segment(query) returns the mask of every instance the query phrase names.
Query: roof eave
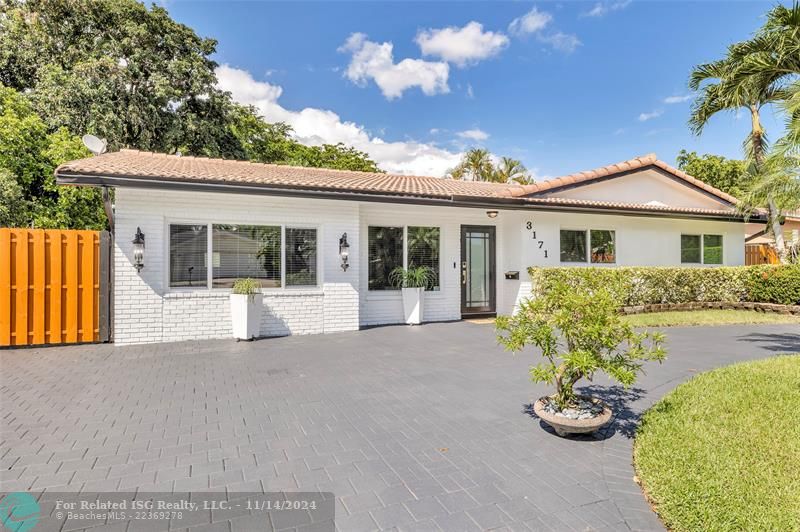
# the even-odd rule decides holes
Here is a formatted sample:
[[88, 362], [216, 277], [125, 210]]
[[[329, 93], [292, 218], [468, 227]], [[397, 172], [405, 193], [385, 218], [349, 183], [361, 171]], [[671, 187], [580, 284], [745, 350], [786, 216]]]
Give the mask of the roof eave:
[[505, 210], [531, 210], [551, 212], [596, 213], [614, 214], [627, 216], [676, 218], [681, 219], [709, 219], [738, 222], [755, 221], [756, 217], [745, 220], [743, 216], [733, 212], [729, 214], [680, 212], [657, 209], [624, 208], [613, 206], [597, 206], [535, 203], [528, 201], [523, 197], [485, 197], [454, 195], [447, 196], [398, 194], [389, 194], [382, 192], [343, 190], [323, 190], [283, 185], [266, 185], [249, 183], [237, 184], [221, 181], [210, 181], [158, 179], [126, 175], [105, 175], [76, 173], [57, 169], [55, 174], [58, 185], [117, 187], [204, 191], [267, 195], [274, 196], [405, 204], [475, 208], [499, 208]]

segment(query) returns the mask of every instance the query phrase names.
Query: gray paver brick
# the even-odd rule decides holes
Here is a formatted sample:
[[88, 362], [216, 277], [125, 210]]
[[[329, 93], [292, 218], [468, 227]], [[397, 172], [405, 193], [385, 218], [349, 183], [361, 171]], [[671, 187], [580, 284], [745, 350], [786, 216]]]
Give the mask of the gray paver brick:
[[[5, 413], [0, 422], [0, 491], [28, 490], [34, 484], [47, 490], [268, 490], [326, 489], [335, 492], [339, 523], [353, 530], [376, 528], [466, 530], [498, 525], [503, 529], [563, 530], [587, 528], [659, 530], [661, 526], [632, 479], [632, 430], [641, 412], [675, 385], [701, 370], [773, 354], [777, 337], [783, 351], [800, 351], [800, 337], [793, 326], [679, 328], [668, 330], [669, 361], [643, 376], [631, 396], [618, 388], [599, 386], [590, 390], [627, 408], [600, 439], [560, 439], [524, 413], [524, 406], [547, 389], [527, 381], [527, 357], [512, 357], [497, 346], [492, 327], [465, 323], [370, 329], [353, 333], [284, 338], [248, 343], [209, 341], [119, 348], [104, 344], [0, 351], [0, 399]], [[350, 517], [342, 500], [363, 501], [365, 510]], [[231, 528], [241, 530], [246, 520], [232, 520]], [[78, 389], [84, 399], [68, 402]]]

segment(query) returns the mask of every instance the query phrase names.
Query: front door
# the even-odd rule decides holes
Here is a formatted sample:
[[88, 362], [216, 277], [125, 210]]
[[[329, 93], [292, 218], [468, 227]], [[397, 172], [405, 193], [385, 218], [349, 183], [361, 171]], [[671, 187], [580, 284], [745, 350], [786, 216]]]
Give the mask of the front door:
[[461, 316], [490, 315], [496, 313], [495, 250], [495, 226], [461, 226]]

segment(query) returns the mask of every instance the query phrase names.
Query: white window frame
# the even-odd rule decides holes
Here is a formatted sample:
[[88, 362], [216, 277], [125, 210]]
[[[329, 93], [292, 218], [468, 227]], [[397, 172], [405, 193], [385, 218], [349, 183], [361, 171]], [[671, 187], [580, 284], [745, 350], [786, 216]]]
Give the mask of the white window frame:
[[[590, 265], [590, 253], [589, 230], [585, 228], [565, 227], [559, 227], [558, 238], [559, 245], [558, 254], [559, 264], [584, 265]], [[583, 232], [586, 238], [585, 242], [586, 246], [585, 261], [565, 261], [561, 260], [561, 231]]]
[[[601, 267], [610, 267], [618, 265], [618, 250], [617, 229], [608, 227], [603, 227], [585, 228], [566, 226], [568, 227], [559, 227], [558, 236], [558, 244], [559, 242], [558, 254], [559, 264], [576, 265], [581, 265]], [[566, 231], [583, 232], [585, 236], [586, 252], [585, 261], [575, 262], [577, 261], [561, 261], [561, 240], [560, 235], [562, 231]], [[613, 262], [592, 262], [591, 257], [591, 235], [592, 231], [608, 231], [614, 233], [614, 243], [615, 249]]]
[[[318, 224], [287, 223], [234, 221], [200, 221], [189, 219], [170, 218], [165, 221], [164, 236], [164, 262], [165, 266], [163, 276], [164, 287], [166, 292], [210, 292], [229, 293], [232, 288], [213, 287], [213, 225], [245, 225], [275, 227], [281, 227], [281, 287], [261, 288], [262, 293], [282, 293], [296, 291], [319, 291], [323, 285], [323, 262], [321, 241], [323, 232], [322, 227]], [[179, 287], [170, 287], [170, 271], [171, 265], [170, 242], [170, 225], [203, 225], [207, 227], [207, 247], [206, 258], [207, 276], [205, 286]], [[315, 285], [300, 285], [288, 287], [286, 283], [286, 228], [307, 229], [314, 229], [316, 233], [316, 266], [317, 276]]]
[[373, 290], [369, 289], [369, 228], [403, 227], [403, 268], [408, 268], [408, 227], [420, 227], [435, 228], [439, 229], [439, 275], [438, 290], [426, 290], [428, 293], [436, 295], [443, 293], [443, 285], [442, 278], [444, 273], [442, 264], [443, 256], [443, 237], [444, 231], [441, 225], [412, 224], [402, 224], [382, 223], [372, 224], [368, 223], [366, 226], [366, 249], [365, 249], [367, 265], [365, 278], [366, 280], [367, 292], [371, 295], [400, 293], [400, 289]]

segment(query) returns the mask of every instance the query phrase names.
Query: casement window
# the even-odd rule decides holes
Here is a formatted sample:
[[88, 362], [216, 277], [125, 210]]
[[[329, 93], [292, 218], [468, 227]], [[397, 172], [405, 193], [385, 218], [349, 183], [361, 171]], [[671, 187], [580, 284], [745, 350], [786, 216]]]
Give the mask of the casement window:
[[615, 231], [611, 230], [560, 230], [560, 261], [568, 263], [587, 263], [604, 264], [616, 262], [616, 252]]
[[681, 235], [681, 262], [685, 264], [704, 264], [719, 265], [723, 264], [723, 236], [710, 234], [702, 235], [684, 235]]
[[390, 274], [395, 268], [402, 267], [406, 268], [424, 266], [431, 268], [434, 278], [432, 290], [440, 290], [440, 256], [441, 234], [439, 227], [406, 226], [369, 226], [368, 231], [368, 287], [369, 291], [398, 290], [390, 281]]
[[169, 287], [231, 288], [237, 278], [250, 278], [258, 280], [263, 288], [274, 288], [317, 285], [317, 229], [274, 226], [224, 224], [193, 225], [174, 224], [169, 226], [170, 242]]

